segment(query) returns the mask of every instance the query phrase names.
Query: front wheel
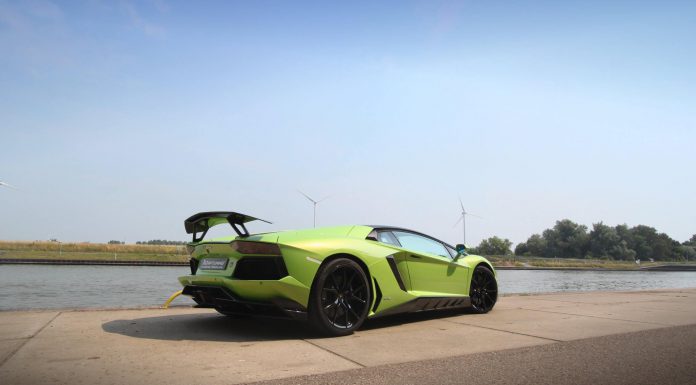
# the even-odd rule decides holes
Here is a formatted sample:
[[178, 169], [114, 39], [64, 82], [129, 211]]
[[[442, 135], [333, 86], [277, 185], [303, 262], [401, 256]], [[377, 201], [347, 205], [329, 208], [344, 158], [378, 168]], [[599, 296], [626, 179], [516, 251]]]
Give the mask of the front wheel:
[[355, 261], [345, 258], [338, 258], [325, 264], [318, 272], [310, 296], [309, 317], [311, 322], [323, 333], [334, 336], [341, 336], [351, 334], [362, 325], [369, 311], [370, 297], [369, 281], [364, 271]]
[[481, 314], [486, 313], [493, 309], [497, 300], [497, 281], [492, 271], [487, 267], [479, 265], [475, 269], [472, 278], [470, 290], [470, 296], [473, 312]]

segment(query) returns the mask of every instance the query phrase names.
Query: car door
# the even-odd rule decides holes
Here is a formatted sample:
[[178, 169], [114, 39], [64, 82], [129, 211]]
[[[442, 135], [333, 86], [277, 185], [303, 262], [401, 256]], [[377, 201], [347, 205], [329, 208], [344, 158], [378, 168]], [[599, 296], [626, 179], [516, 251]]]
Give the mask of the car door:
[[407, 250], [407, 263], [411, 282], [412, 290], [432, 293], [432, 295], [464, 295], [467, 291], [468, 267], [455, 261], [444, 244], [432, 238], [406, 231], [398, 230], [393, 230], [392, 233], [403, 249]]

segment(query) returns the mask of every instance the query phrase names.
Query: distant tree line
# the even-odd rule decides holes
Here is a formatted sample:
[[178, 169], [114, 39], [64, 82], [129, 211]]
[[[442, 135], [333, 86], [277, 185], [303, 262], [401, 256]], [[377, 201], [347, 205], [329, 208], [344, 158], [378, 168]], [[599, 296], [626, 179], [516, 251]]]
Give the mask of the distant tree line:
[[111, 240], [107, 243], [110, 244], [125, 244], [125, 241]]
[[511, 249], [512, 243], [509, 239], [504, 239], [494, 236], [487, 239], [482, 240], [480, 244], [477, 247], [468, 249], [468, 252], [472, 254], [483, 255], [511, 255], [512, 253]]
[[187, 243], [182, 241], [161, 240], [157, 239], [158, 240], [140, 241], [136, 242], [136, 244], [147, 245], [184, 245]]
[[[629, 227], [625, 224], [612, 227], [599, 222], [594, 224], [589, 232], [587, 226], [566, 219], [557, 221], [554, 227], [529, 237], [526, 242], [519, 243], [514, 250], [514, 254], [520, 256], [534, 256], [550, 258], [587, 258], [621, 260], [630, 260], [683, 261], [696, 259], [696, 233], [687, 241], [681, 243], [671, 238], [666, 233], [659, 233], [655, 228], [643, 225]], [[492, 237], [482, 241], [472, 252], [485, 255], [511, 255], [511, 241], [497, 237]]]

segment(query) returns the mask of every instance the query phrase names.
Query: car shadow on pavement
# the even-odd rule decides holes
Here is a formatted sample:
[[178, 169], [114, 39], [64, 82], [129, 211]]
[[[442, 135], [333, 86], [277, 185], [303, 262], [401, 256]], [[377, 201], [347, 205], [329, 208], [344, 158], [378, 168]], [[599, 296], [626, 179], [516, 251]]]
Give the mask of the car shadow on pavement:
[[366, 320], [360, 330], [368, 330], [396, 326], [409, 323], [414, 323], [440, 319], [454, 317], [472, 313], [468, 310], [454, 309], [452, 310], [439, 310], [410, 313], [399, 314], [371, 319]]
[[280, 319], [244, 318], [235, 318], [212, 313], [179, 314], [128, 319], [113, 320], [102, 324], [102, 329], [106, 332], [132, 337], [148, 339], [167, 340], [224, 341], [235, 342], [243, 342], [277, 340], [299, 339], [316, 337], [307, 326], [302, 322]]
[[[313, 330], [309, 323], [283, 319], [261, 318], [250, 317], [244, 318], [229, 317], [212, 312], [206, 313], [178, 314], [159, 316], [114, 320], [103, 323], [102, 328], [105, 332], [138, 338], [162, 340], [226, 341], [233, 342], [242, 342], [320, 338], [325, 337]], [[381, 318], [367, 320], [359, 330], [369, 330], [456, 316], [463, 314], [462, 311], [450, 311], [446, 310], [394, 315]]]

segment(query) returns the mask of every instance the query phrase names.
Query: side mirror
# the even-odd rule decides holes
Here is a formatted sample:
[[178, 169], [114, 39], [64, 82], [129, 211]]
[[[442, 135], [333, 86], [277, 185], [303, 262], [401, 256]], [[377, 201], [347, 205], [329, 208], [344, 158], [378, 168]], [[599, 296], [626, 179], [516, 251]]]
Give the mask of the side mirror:
[[466, 253], [466, 246], [463, 244], [458, 244], [455, 246], [455, 250], [460, 254], [462, 254]]

